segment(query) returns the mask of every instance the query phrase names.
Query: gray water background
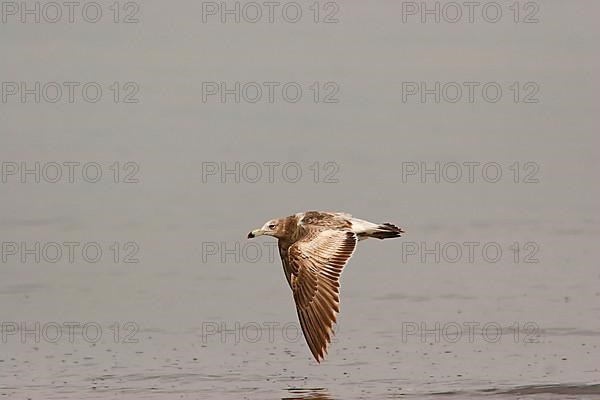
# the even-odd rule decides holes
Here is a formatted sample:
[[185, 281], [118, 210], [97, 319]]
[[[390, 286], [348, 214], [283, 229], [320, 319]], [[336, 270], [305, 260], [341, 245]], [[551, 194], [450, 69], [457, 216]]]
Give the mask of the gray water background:
[[[13, 398], [276, 398], [293, 396], [319, 398], [376, 398], [454, 392], [481, 394], [480, 390], [551, 384], [577, 384], [575, 394], [600, 381], [600, 276], [597, 247], [600, 230], [598, 192], [598, 16], [600, 5], [593, 1], [539, 1], [538, 24], [515, 24], [507, 13], [499, 23], [420, 23], [416, 16], [403, 23], [401, 2], [340, 2], [337, 24], [313, 23], [311, 13], [298, 22], [221, 23], [216, 16], [202, 23], [202, 2], [139, 2], [138, 24], [113, 23], [108, 13], [99, 23], [0, 23], [0, 74], [3, 82], [99, 82], [105, 91], [101, 102], [22, 103], [13, 99], [0, 104], [0, 157], [2, 162], [98, 162], [105, 174], [100, 182], [21, 183], [17, 177], [1, 184], [0, 233], [3, 242], [99, 242], [106, 254], [100, 262], [22, 262], [15, 256], [0, 265], [0, 320], [4, 323], [97, 323], [103, 328], [101, 340], [94, 344], [77, 333], [72, 343], [64, 337], [55, 343], [11, 334], [0, 345], [0, 394]], [[245, 234], [268, 219], [310, 209], [345, 211], [367, 220], [395, 223], [409, 232], [403, 240], [363, 242], [344, 272], [338, 333], [325, 363], [314, 363], [303, 340], [286, 340], [280, 327], [297, 322], [293, 302], [278, 260], [263, 255], [257, 262], [203, 254], [203, 243], [246, 244]], [[298, 82], [305, 90], [301, 102], [202, 102], [202, 82]], [[402, 82], [498, 82], [505, 91], [500, 102], [402, 102]], [[501, 164], [505, 179], [498, 182], [422, 182], [416, 175], [402, 181], [403, 163], [470, 162]], [[303, 178], [297, 183], [261, 180], [257, 183], [202, 177], [203, 162], [229, 163], [295, 162], [302, 166]], [[469, 242], [499, 243], [506, 252], [498, 263], [462, 258], [456, 263], [405, 255], [404, 243]], [[473, 343], [464, 336], [455, 343], [431, 335], [402, 337], [405, 324], [467, 323], [496, 323], [504, 329], [498, 342], [486, 341], [478, 330]], [[106, 88], [113, 82], [136, 82], [138, 104], [113, 103]], [[314, 82], [336, 82], [338, 104], [314, 103], [307, 88]], [[112, 262], [106, 248], [113, 242], [138, 244], [137, 263]], [[108, 165], [136, 162], [139, 184], [112, 183]], [[514, 82], [536, 82], [538, 103], [513, 102], [507, 89]], [[536, 162], [538, 183], [513, 183], [510, 164]], [[507, 246], [535, 242], [539, 263], [514, 262]], [[313, 183], [309, 165], [335, 162], [337, 183]], [[135, 344], [113, 339], [112, 324], [138, 326]], [[531, 322], [538, 328], [533, 343], [515, 339], [510, 327]], [[256, 343], [246, 340], [253, 326], [279, 323], [272, 341], [264, 331]], [[203, 335], [203, 330], [223, 323], [235, 333]]]

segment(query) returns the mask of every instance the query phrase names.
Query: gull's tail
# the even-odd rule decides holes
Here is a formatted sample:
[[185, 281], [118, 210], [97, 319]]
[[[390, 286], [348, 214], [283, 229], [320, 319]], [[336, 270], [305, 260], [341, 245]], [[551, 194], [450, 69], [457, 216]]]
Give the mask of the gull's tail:
[[354, 218], [352, 218], [352, 228], [360, 240], [366, 239], [370, 237], [381, 239], [401, 237], [401, 234], [406, 232], [404, 230], [390, 223], [377, 224]]

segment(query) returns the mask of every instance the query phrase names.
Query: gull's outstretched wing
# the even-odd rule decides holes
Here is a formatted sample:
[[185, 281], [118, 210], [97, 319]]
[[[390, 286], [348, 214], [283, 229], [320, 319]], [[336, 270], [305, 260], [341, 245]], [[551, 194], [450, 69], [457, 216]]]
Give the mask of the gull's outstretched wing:
[[300, 322], [304, 335], [312, 354], [318, 362], [325, 356], [333, 331], [332, 326], [336, 321], [336, 317], [339, 310], [339, 281], [342, 270], [353, 253], [356, 247], [357, 239], [356, 234], [349, 230], [319, 229], [315, 227], [304, 237], [290, 246], [287, 250], [287, 258], [284, 263], [290, 273], [289, 278]]

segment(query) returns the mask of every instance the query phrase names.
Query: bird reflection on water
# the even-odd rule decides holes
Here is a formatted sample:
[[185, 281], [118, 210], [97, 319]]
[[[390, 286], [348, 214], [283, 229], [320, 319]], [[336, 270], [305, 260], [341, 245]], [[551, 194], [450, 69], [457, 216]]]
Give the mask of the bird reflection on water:
[[334, 400], [328, 393], [326, 389], [322, 388], [290, 388], [286, 390], [293, 396], [289, 397], [283, 397], [282, 400]]

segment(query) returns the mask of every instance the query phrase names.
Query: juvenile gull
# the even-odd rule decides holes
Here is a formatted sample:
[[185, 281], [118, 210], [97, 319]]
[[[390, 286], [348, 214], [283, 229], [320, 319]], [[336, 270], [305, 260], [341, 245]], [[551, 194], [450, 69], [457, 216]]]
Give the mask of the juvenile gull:
[[332, 327], [339, 312], [339, 283], [341, 272], [355, 250], [357, 241], [369, 238], [385, 239], [399, 237], [404, 231], [391, 223], [378, 224], [354, 218], [350, 214], [340, 213], [310, 211], [278, 219], [271, 220], [265, 223], [262, 228], [251, 231], [248, 235], [248, 239], [263, 235], [269, 235], [277, 238], [285, 276], [292, 290], [301, 327], [310, 350], [318, 363], [324, 358], [333, 333]]

